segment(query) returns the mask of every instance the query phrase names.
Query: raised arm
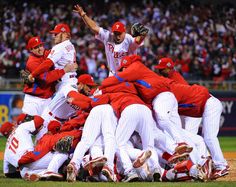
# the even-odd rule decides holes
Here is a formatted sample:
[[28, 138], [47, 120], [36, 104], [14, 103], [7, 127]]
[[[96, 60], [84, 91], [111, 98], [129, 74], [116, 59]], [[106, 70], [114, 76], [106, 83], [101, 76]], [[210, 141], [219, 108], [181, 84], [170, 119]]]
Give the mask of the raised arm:
[[99, 32], [100, 27], [97, 25], [95, 21], [94, 21], [89, 17], [87, 15], [79, 4], [78, 4], [74, 6], [74, 10], [73, 11], [79, 14], [83, 20], [84, 22], [90, 29], [93, 33], [98, 34]]

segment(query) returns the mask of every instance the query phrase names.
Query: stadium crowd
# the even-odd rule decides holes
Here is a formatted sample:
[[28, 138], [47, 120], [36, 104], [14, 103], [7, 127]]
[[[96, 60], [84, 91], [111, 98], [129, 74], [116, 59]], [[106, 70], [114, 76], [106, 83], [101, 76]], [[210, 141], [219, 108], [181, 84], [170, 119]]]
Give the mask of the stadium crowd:
[[[135, 4], [130, 1], [119, 2], [113, 1], [90, 1], [90, 4], [84, 6], [88, 15], [93, 18], [101, 26], [108, 28], [116, 21], [119, 20], [123, 22], [129, 30], [130, 26], [136, 22], [140, 22], [147, 26], [150, 30], [149, 34], [145, 41], [144, 47], [139, 52], [147, 66], [152, 68], [157, 63], [156, 59], [164, 56], [168, 56], [175, 60], [177, 68], [187, 80], [235, 80], [236, 74], [236, 58], [235, 49], [236, 45], [235, 36], [235, 30], [234, 26], [236, 21], [235, 14], [235, 7], [227, 4], [213, 5], [206, 6], [202, 4], [196, 4], [195, 1], [187, 2], [173, 1], [167, 2], [161, 1], [156, 2], [144, 0], [138, 4]], [[46, 1], [40, 5], [34, 2], [20, 2], [4, 3], [1, 9], [1, 25], [0, 29], [1, 33], [0, 58], [0, 76], [4, 78], [19, 78], [19, 70], [24, 68], [28, 53], [25, 47], [27, 41], [31, 36], [36, 35], [41, 36], [47, 47], [51, 47], [51, 39], [48, 31], [58, 22], [66, 22], [72, 27], [72, 42], [76, 44], [77, 58], [80, 68], [83, 73], [87, 72], [100, 80], [107, 76], [105, 61], [106, 59], [102, 44], [96, 40], [80, 18], [72, 12], [74, 3], [64, 4], [60, 4], [50, 1]]]

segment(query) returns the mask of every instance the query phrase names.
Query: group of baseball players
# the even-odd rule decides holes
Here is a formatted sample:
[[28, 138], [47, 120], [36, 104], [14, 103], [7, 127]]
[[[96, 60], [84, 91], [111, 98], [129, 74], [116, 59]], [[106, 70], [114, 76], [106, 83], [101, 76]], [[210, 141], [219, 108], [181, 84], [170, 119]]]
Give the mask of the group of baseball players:
[[[141, 24], [134, 24], [131, 29], [131, 35], [127, 33], [124, 24], [120, 22], [114, 23], [110, 31], [98, 26], [86, 13], [80, 5], [75, 5], [74, 10], [94, 34], [97, 39], [104, 43], [109, 71], [109, 77], [103, 80], [100, 85], [95, 83], [92, 76], [88, 74], [77, 75], [76, 51], [74, 45], [70, 42], [71, 34], [69, 26], [64, 23], [57, 24], [51, 32], [55, 44], [51, 50], [46, 50], [39, 36], [31, 37], [27, 44], [27, 48], [30, 53], [25, 69], [24, 104], [22, 109], [23, 113], [19, 115], [16, 124], [6, 122], [0, 127], [0, 132], [8, 138], [4, 154], [4, 175], [11, 178], [20, 177], [28, 181], [48, 180], [87, 181], [129, 182], [140, 181], [179, 181], [194, 180], [203, 181], [214, 180], [229, 174], [229, 166], [223, 156], [217, 136], [219, 129], [222, 106], [221, 102], [209, 93], [205, 87], [198, 85], [189, 85], [184, 79], [174, 68], [174, 63], [171, 58], [161, 58], [155, 68], [155, 72], [146, 67], [136, 51], [142, 44], [148, 32], [147, 28]], [[202, 136], [197, 135], [200, 124], [202, 122]]]

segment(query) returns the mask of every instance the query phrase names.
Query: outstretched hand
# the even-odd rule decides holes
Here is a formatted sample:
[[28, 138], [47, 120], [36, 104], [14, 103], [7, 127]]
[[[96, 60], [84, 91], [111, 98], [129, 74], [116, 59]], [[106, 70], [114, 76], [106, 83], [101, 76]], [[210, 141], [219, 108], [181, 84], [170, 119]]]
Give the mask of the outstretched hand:
[[86, 14], [83, 9], [79, 4], [78, 4], [74, 6], [74, 10], [72, 11], [78, 13], [82, 18], [85, 14], [86, 16]]

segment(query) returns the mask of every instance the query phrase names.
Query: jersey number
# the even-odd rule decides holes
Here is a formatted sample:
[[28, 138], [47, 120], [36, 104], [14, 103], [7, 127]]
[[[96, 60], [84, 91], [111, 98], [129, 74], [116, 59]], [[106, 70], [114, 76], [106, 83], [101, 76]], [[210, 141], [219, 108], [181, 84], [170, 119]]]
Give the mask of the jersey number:
[[11, 141], [11, 145], [10, 143], [9, 149], [13, 151], [14, 154], [16, 154], [16, 149], [17, 149], [19, 145], [19, 142], [14, 136], [12, 140]]

